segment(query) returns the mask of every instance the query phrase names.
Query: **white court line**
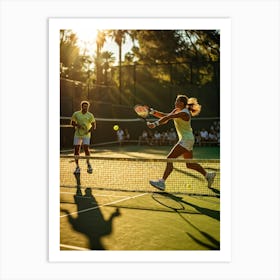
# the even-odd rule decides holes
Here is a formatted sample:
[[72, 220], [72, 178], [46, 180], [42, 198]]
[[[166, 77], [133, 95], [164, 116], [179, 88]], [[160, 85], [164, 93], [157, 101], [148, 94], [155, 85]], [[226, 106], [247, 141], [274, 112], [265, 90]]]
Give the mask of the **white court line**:
[[80, 247], [63, 244], [60, 244], [60, 247], [71, 249], [76, 250], [85, 251], [89, 251], [90, 249]]
[[89, 211], [99, 208], [103, 208], [102, 207], [114, 204], [120, 202], [127, 200], [136, 198], [147, 194], [148, 193], [144, 193], [142, 194], [137, 195], [130, 197], [126, 197], [122, 199], [108, 203], [94, 207], [83, 210], [70, 213], [65, 215], [61, 215], [60, 218], [66, 217], [70, 215]]
[[[98, 194], [94, 194], [95, 197], [129, 197], [126, 195], [127, 196], [123, 195], [108, 195]], [[71, 195], [69, 194], [73, 195], [76, 195], [76, 193], [68, 192], [60, 192], [60, 194], [67, 194]]]

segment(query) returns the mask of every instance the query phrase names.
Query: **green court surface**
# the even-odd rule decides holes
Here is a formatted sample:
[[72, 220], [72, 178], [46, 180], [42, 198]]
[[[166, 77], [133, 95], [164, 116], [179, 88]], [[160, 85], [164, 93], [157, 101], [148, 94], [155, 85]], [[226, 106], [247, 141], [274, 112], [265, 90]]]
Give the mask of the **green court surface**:
[[[161, 192], [148, 186], [146, 191], [136, 191], [137, 179], [139, 183], [144, 177], [145, 170], [131, 178], [131, 174], [123, 177], [126, 190], [99, 189], [94, 187], [96, 183], [86, 185], [82, 179], [86, 176], [92, 176], [94, 182], [94, 176], [98, 176], [98, 181], [102, 181], [102, 174], [106, 175], [105, 168], [94, 169], [93, 174], [87, 175], [81, 172], [81, 188], [74, 184], [76, 178], [73, 174], [72, 165], [69, 169], [68, 175], [63, 173], [64, 177], [69, 176], [69, 182], [60, 187], [60, 250], [220, 250], [220, 187], [219, 177], [215, 179], [211, 195], [203, 194], [190, 195], [179, 193], [169, 192], [167, 187], [166, 192]], [[115, 146], [103, 148], [93, 149], [92, 155], [99, 156], [137, 158], [165, 158], [170, 147]], [[199, 159], [219, 159], [219, 147], [200, 147], [195, 149], [195, 157]], [[183, 176], [193, 184], [199, 181], [201, 185], [196, 185], [197, 189], [205, 188], [204, 178], [196, 178], [188, 172], [173, 172], [174, 179], [178, 176]], [[116, 172], [126, 174], [129, 166], [124, 167], [120, 161]], [[161, 167], [158, 173], [164, 172]]]

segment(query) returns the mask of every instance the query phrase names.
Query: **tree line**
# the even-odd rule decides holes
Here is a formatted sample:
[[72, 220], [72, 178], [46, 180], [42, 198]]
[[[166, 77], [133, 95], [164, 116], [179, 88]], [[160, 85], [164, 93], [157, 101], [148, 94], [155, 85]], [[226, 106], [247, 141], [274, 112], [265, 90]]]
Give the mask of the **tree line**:
[[[132, 80], [135, 73], [132, 67], [139, 66], [138, 69], [142, 69], [143, 75], [148, 76], [153, 80], [155, 79], [160, 82], [166, 80], [171, 83], [178, 86], [191, 83], [200, 84], [204, 84], [212, 81], [219, 73], [214, 72], [218, 69], [212, 65], [219, 65], [220, 51], [220, 35], [219, 30], [98, 30], [97, 32], [94, 55], [89, 55], [88, 52], [81, 50], [77, 42], [79, 33], [77, 34], [71, 30], [60, 30], [60, 77], [81, 82], [90, 85], [94, 84], [99, 85], [112, 85], [117, 87], [122, 91], [125, 78], [126, 69], [130, 69]], [[102, 49], [108, 40], [112, 40], [118, 45], [118, 57], [113, 53]], [[123, 60], [123, 45], [127, 40], [131, 40], [133, 45], [130, 51], [124, 54]]]

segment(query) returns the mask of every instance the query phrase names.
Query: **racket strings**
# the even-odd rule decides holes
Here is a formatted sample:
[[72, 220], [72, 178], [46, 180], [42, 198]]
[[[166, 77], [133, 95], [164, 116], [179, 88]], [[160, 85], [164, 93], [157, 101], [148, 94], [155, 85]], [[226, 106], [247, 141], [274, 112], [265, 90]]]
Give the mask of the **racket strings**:
[[135, 112], [141, 117], [145, 118], [148, 117], [149, 113], [149, 110], [147, 106], [137, 105], [134, 108]]

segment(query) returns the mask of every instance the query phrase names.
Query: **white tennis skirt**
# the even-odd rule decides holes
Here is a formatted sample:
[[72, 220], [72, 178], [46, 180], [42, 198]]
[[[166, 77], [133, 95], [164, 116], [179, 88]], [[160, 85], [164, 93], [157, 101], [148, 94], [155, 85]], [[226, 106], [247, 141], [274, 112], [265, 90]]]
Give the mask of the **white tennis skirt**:
[[194, 139], [183, 139], [179, 141], [178, 144], [183, 147], [189, 151], [192, 151], [193, 149], [193, 148], [195, 141]]

